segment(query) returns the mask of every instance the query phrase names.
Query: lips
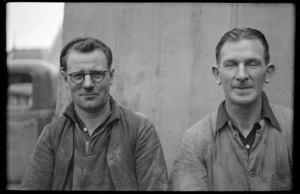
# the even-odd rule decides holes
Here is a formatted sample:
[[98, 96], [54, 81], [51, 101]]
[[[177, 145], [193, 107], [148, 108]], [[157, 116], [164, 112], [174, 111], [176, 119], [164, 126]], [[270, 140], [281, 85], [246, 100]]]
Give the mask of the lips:
[[241, 90], [246, 89], [250, 89], [252, 87], [233, 87], [236, 89], [240, 89]]
[[99, 94], [91, 93], [85, 93], [87, 94], [82, 94], [79, 96], [87, 96], [88, 97], [93, 96], [97, 96]]

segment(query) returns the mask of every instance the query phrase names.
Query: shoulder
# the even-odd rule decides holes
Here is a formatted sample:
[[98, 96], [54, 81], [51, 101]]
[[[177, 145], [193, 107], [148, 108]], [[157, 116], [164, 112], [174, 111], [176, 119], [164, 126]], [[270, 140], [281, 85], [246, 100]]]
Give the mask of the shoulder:
[[59, 116], [59, 117], [55, 119], [47, 125], [45, 126], [44, 131], [45, 129], [49, 130], [50, 133], [54, 133], [57, 132], [63, 128], [62, 126], [64, 126], [67, 121], [67, 118], [64, 116]]
[[137, 111], [136, 111], [129, 109], [128, 108], [121, 105], [118, 105], [120, 114], [120, 118], [122, 122], [125, 122], [131, 125], [137, 125], [137, 126], [145, 124], [150, 125], [152, 125], [152, 123], [148, 117], [144, 114]]
[[203, 136], [211, 135], [215, 129], [216, 125], [217, 115], [216, 111], [214, 111], [204, 117], [200, 120], [194, 124], [188, 129], [184, 132], [187, 134], [194, 135], [199, 135]]
[[185, 160], [190, 161], [191, 159], [197, 161], [199, 160], [197, 159], [203, 159], [203, 161], [206, 157], [208, 152], [213, 145], [215, 141], [214, 138], [214, 127], [216, 126], [215, 121], [216, 123], [216, 112], [212, 112], [201, 119], [184, 132], [181, 143], [179, 149], [177, 160]]
[[127, 117], [140, 120], [147, 119], [149, 118], [144, 114], [141, 113], [137, 111], [132, 110], [124, 106], [120, 105], [118, 105], [118, 107], [120, 111], [121, 115]]
[[120, 121], [123, 127], [127, 133], [129, 133], [131, 137], [141, 138], [142, 137], [156, 137], [157, 133], [154, 125], [146, 115], [137, 111], [131, 110], [121, 105], [117, 105], [119, 106], [120, 116]]
[[68, 119], [66, 117], [62, 116], [59, 117], [55, 119], [51, 122], [45, 126], [40, 136], [42, 138], [46, 139], [46, 140], [51, 142], [52, 145], [55, 144], [59, 137], [61, 137], [64, 130], [65, 128], [66, 130], [66, 124], [68, 123]]
[[288, 130], [292, 130], [294, 115], [294, 111], [292, 109], [282, 106], [270, 103], [270, 106], [275, 116], [278, 121], [280, 126], [283, 130], [287, 129]]
[[290, 108], [278, 105], [271, 103], [270, 102], [270, 106], [276, 117], [277, 115], [281, 117], [282, 116], [289, 118], [292, 118], [293, 116], [293, 110]]
[[194, 124], [188, 129], [184, 132], [184, 136], [185, 140], [186, 138], [195, 143], [196, 145], [200, 143], [212, 143], [216, 129], [217, 113], [217, 111], [215, 111], [210, 113]]

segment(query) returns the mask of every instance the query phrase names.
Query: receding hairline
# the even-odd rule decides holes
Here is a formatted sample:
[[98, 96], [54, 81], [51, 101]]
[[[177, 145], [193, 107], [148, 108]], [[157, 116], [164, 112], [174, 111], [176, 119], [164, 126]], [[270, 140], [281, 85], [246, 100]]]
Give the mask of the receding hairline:
[[107, 56], [106, 56], [104, 51], [100, 48], [95, 48], [94, 50], [88, 51], [80, 51], [82, 50], [75, 48], [77, 47], [71, 47], [67, 52], [65, 56], [64, 57], [66, 68], [67, 70], [68, 60], [69, 62], [69, 57], [71, 53], [76, 53], [82, 55], [86, 55], [96, 52], [102, 53], [102, 54], [104, 57], [106, 64], [106, 65], [108, 69], [111, 69], [108, 64], [108, 60]]
[[222, 46], [219, 53], [219, 57], [217, 61], [217, 65], [219, 65], [221, 61], [221, 56], [224, 49], [226, 47], [232, 44], [237, 44], [243, 41], [256, 42], [258, 42], [261, 46], [262, 58], [266, 64], [270, 62], [266, 61], [265, 56], [265, 49], [266, 49], [260, 39], [256, 38], [245, 38], [241, 37], [237, 40], [230, 40], [230, 39], [226, 41], [225, 42]]
[[249, 40], [259, 40], [262, 44], [264, 48], [264, 62], [268, 64], [270, 61], [269, 45], [267, 40], [264, 34], [258, 30], [253, 28], [248, 28], [250, 27], [246, 28], [234, 28], [225, 33], [221, 38], [218, 43], [215, 49], [216, 53], [215, 54], [217, 62], [218, 64], [220, 57], [219, 59], [220, 52], [226, 42], [235, 42], [246, 39]]
[[92, 37], [77, 37], [72, 40], [65, 45], [62, 50], [60, 54], [60, 69], [66, 71], [67, 69], [67, 64], [66, 64], [68, 57], [69, 53], [73, 50], [79, 51], [79, 52], [83, 53], [87, 53], [92, 52], [97, 49], [101, 50], [105, 55], [106, 57], [107, 62], [107, 66], [109, 69], [113, 69], [112, 68], [113, 55], [111, 50], [110, 47], [100, 40]]

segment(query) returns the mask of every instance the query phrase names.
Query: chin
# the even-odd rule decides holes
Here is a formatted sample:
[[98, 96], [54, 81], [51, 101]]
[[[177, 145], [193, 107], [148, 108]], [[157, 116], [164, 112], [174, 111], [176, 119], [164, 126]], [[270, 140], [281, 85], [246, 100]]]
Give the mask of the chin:
[[77, 105], [83, 110], [87, 110], [86, 111], [90, 110], [94, 110], [101, 109], [101, 103], [99, 102], [94, 102], [88, 101], [90, 102], [82, 102]]
[[256, 100], [257, 99], [253, 96], [237, 96], [233, 97], [231, 101], [235, 104], [242, 105], [246, 105], [253, 104]]
[[90, 103], [86, 105], [86, 108], [93, 109], [102, 109], [100, 108], [104, 106], [104, 105], [100, 103]]

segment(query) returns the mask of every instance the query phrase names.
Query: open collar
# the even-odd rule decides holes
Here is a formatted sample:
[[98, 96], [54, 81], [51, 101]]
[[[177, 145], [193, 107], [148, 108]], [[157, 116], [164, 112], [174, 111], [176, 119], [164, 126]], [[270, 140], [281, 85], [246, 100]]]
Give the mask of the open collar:
[[[271, 108], [267, 97], [264, 91], [262, 93], [262, 118], [263, 118], [269, 121], [271, 125], [280, 131], [281, 131], [281, 129], [277, 119], [276, 118]], [[225, 104], [225, 100], [219, 105], [217, 113], [216, 133], [219, 130], [230, 120], [226, 111]]]
[[[76, 112], [74, 106], [74, 102], [72, 101], [66, 108], [63, 114], [63, 115], [71, 120], [74, 124], [77, 123], [81, 123], [80, 118], [79, 119], [78, 114], [76, 117]], [[120, 113], [119, 108], [116, 103], [114, 99], [110, 96], [109, 97], [109, 101], [111, 109], [111, 115], [108, 120], [107, 122], [108, 124], [116, 120], [120, 119]]]

